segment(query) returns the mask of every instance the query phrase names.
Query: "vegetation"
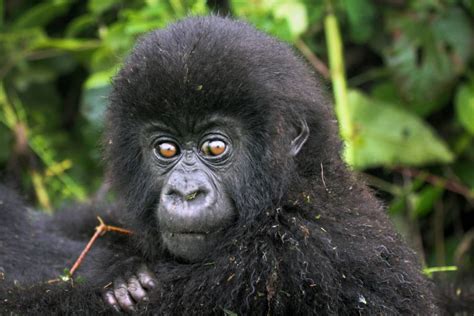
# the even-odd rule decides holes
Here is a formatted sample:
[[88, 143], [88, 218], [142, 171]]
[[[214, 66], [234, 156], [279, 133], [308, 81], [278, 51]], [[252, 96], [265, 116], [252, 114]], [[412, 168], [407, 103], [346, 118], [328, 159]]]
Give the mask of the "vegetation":
[[[466, 271], [474, 269], [474, 79], [474, 2], [467, 0], [343, 0], [323, 1], [301, 0], [247, 0], [215, 1], [195, 0], [62, 0], [32, 1], [0, 0], [0, 169], [3, 180], [19, 186], [26, 196], [40, 208], [49, 211], [68, 200], [84, 200], [99, 192], [104, 180], [99, 141], [111, 78], [139, 35], [185, 16], [208, 14], [212, 8], [231, 13], [286, 41], [300, 51], [333, 93], [342, 137], [346, 140], [345, 158], [385, 199], [394, 222], [412, 245], [420, 251], [427, 267], [458, 266]], [[426, 270], [432, 272], [453, 269], [448, 267]]]

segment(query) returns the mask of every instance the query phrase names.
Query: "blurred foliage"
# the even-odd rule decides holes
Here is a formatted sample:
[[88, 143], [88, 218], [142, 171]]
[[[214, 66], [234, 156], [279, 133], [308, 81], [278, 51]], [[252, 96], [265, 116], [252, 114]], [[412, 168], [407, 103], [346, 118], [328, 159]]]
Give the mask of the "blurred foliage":
[[139, 35], [188, 15], [210, 14], [210, 5], [243, 19], [295, 46], [322, 77], [329, 87], [332, 78], [337, 115], [341, 124], [341, 133], [347, 144], [345, 157], [349, 164], [362, 173], [387, 203], [393, 220], [415, 248], [424, 252], [428, 266], [452, 264], [473, 268], [474, 216], [474, 4], [471, 0], [335, 0], [331, 1], [293, 0], [239, 0], [217, 1], [195, 0], [50, 0], [43, 1], [0, 0], [0, 169], [3, 181], [12, 182], [42, 209], [49, 210], [69, 200], [83, 200], [94, 195], [104, 181], [100, 144], [101, 129], [111, 78]]

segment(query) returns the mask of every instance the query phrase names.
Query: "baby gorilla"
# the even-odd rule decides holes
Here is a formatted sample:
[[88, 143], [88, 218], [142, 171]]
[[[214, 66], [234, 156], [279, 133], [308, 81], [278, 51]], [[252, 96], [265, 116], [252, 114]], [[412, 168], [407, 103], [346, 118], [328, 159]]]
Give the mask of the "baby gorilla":
[[224, 308], [245, 314], [251, 311], [283, 313], [424, 313], [436, 311], [429, 283], [421, 276], [414, 255], [395, 233], [380, 204], [360, 181], [349, 172], [339, 157], [340, 144], [330, 107], [313, 75], [287, 46], [241, 22], [216, 17], [190, 18], [149, 34], [140, 41], [115, 79], [108, 112], [107, 158], [115, 187], [126, 202], [131, 228], [137, 232], [134, 239], [150, 269], [128, 278], [116, 278], [113, 288], [104, 293], [105, 301], [116, 309], [135, 310], [135, 303], [148, 299], [143, 276], [148, 280], [158, 278], [157, 282], [164, 293], [152, 310], [179, 312], [218, 311]]
[[382, 205], [340, 158], [341, 145], [331, 106], [313, 73], [288, 46], [242, 22], [211, 16], [189, 18], [148, 34], [140, 40], [114, 79], [107, 115], [105, 141], [108, 170], [121, 207], [116, 208], [122, 224], [135, 233], [126, 241], [114, 242], [87, 260], [99, 272], [88, 279], [91, 283], [72, 288], [55, 285], [6, 293], [6, 311], [25, 314], [103, 312], [104, 301], [91, 294], [115, 280], [111, 289], [104, 291], [105, 302], [116, 309], [163, 315], [238, 313], [283, 315], [348, 314], [388, 315], [403, 314], [439, 314], [430, 283], [422, 275], [415, 255], [398, 236], [386, 215]]

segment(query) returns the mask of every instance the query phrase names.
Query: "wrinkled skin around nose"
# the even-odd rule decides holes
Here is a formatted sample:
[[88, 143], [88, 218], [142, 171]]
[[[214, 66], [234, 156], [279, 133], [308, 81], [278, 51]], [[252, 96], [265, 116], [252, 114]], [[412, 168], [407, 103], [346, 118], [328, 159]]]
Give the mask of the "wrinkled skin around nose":
[[217, 201], [217, 190], [211, 183], [210, 178], [203, 172], [198, 170], [196, 171], [174, 171], [162, 191], [160, 202], [160, 211], [159, 218], [165, 229], [174, 232], [207, 232], [220, 221], [218, 211], [214, 206]]
[[223, 193], [221, 184], [216, 180], [200, 169], [192, 170], [177, 169], [172, 172], [166, 181], [161, 193], [158, 211], [158, 220], [164, 245], [173, 255], [191, 261], [201, 260], [218, 241], [221, 231], [229, 226], [235, 215], [235, 211], [228, 195]]

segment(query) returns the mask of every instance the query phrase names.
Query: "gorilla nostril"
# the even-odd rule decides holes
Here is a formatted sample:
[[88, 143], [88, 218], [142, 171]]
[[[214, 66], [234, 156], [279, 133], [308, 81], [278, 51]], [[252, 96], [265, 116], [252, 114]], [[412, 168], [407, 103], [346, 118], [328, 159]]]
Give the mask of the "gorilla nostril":
[[170, 196], [181, 196], [181, 193], [178, 191], [174, 189], [169, 189], [165, 194], [165, 195]]
[[188, 190], [181, 190], [174, 188], [173, 189], [169, 189], [165, 194], [167, 196], [172, 197], [170, 198], [186, 201], [192, 201], [197, 199], [206, 195], [207, 191], [202, 189]]
[[197, 190], [193, 192], [184, 196], [184, 198], [186, 201], [190, 201], [194, 200], [199, 196], [204, 194], [206, 193], [202, 190]]

